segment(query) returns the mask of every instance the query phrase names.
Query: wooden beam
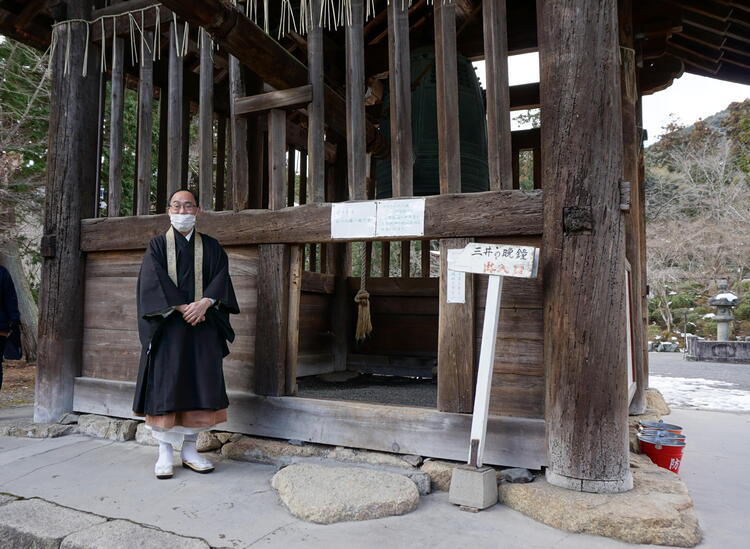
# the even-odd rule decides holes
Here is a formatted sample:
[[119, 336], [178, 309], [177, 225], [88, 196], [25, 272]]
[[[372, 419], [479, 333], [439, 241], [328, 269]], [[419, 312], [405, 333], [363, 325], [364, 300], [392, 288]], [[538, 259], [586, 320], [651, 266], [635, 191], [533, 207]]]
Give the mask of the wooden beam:
[[231, 117], [230, 125], [231, 137], [231, 158], [232, 172], [231, 182], [233, 201], [233, 210], [238, 211], [250, 207], [249, 184], [248, 186], [249, 167], [247, 150], [248, 144], [248, 122], [247, 118], [239, 115], [236, 111], [236, 100], [246, 94], [246, 87], [240, 62], [236, 57], [230, 55], [229, 62], [230, 101]]
[[239, 97], [235, 99], [235, 113], [239, 115], [257, 112], [267, 111], [273, 109], [295, 109], [306, 105], [312, 101], [312, 86], [308, 84], [295, 88], [278, 90], [257, 95], [244, 97]]
[[167, 198], [168, 146], [168, 87], [161, 86], [159, 96], [159, 123], [158, 146], [157, 181], [156, 204], [156, 212], [161, 213], [165, 211]]
[[392, 197], [413, 196], [413, 155], [411, 113], [411, 79], [408, 10], [402, 9], [403, 3], [391, 1], [387, 7], [388, 13], [389, 90], [392, 191]]
[[381, 244], [381, 277], [390, 277], [390, 241], [382, 241]]
[[[488, 192], [451, 195], [438, 195], [426, 197], [424, 232], [423, 239], [515, 235], [538, 235], [542, 233], [542, 191], [489, 191]], [[312, 243], [332, 242], [330, 228], [331, 203], [315, 203], [276, 211], [248, 210], [240, 212], [205, 212], [198, 218], [199, 230], [218, 238], [224, 245], [267, 243]], [[124, 250], [145, 248], [150, 238], [163, 232], [169, 226], [166, 214], [142, 218], [130, 217], [93, 219], [82, 221], [82, 251]], [[392, 237], [387, 240], [400, 240], [404, 237]], [[359, 241], [368, 239], [354, 238], [349, 241]]]
[[287, 206], [291, 207], [295, 205], [296, 184], [296, 175], [295, 171], [296, 157], [296, 150], [290, 146], [287, 152], [286, 172], [287, 176]]
[[400, 268], [401, 278], [410, 278], [411, 244], [409, 240], [400, 242]]
[[184, 25], [171, 23], [169, 27], [168, 80], [169, 82], [167, 96], [168, 105], [167, 136], [167, 199], [178, 189], [182, 186], [183, 172], [182, 154], [183, 140], [188, 137], [183, 135], [182, 131], [183, 125], [183, 59], [177, 53], [178, 46], [181, 42], [182, 32]]
[[465, 301], [461, 303], [447, 303], [447, 257], [450, 249], [463, 249], [471, 239], [440, 239], [440, 280], [438, 346], [438, 387], [437, 406], [440, 411], [469, 413], [473, 410], [474, 387], [474, 343], [475, 339], [474, 328], [474, 292], [473, 275], [460, 273], [465, 277]]
[[625, 337], [625, 249], [622, 213], [619, 208], [623, 160], [616, 0], [548, 0], [539, 3], [538, 26], [541, 72], [541, 143], [544, 197], [544, 227], [542, 247], [544, 278], [544, 355], [546, 387], [545, 419], [548, 433], [548, 458], [547, 481], [560, 487], [586, 492], [622, 492], [633, 488], [628, 456], [627, 381]]
[[15, 21], [14, 26], [20, 30], [24, 30], [29, 23], [43, 10], [45, 9], [48, 2], [48, 0], [29, 0], [25, 5]]
[[431, 263], [430, 244], [430, 240], [421, 240], [421, 277], [426, 278], [430, 278], [430, 267]]
[[287, 207], [287, 182], [285, 178], [286, 152], [286, 111], [274, 109], [268, 112], [268, 153], [269, 175], [269, 209], [278, 210]]
[[[153, 57], [144, 46], [143, 39], [141, 42], [139, 78], [138, 87], [138, 126], [137, 149], [138, 153], [137, 172], [137, 184], [138, 204], [136, 210], [136, 215], [148, 215], [150, 211], [150, 203], [152, 172], [152, 143], [153, 121], [153, 100], [154, 96], [153, 81]], [[145, 32], [145, 43], [151, 44], [153, 40], [153, 32]]]
[[[387, 405], [296, 397], [265, 397], [238, 391], [228, 391], [229, 401], [227, 430], [259, 436], [301, 440], [306, 442], [344, 446], [462, 461], [466, 460], [466, 442], [469, 438], [471, 415], [440, 412], [431, 408]], [[539, 469], [546, 465], [544, 420], [491, 415], [488, 422], [484, 462], [488, 464]], [[132, 418], [132, 396], [135, 389], [135, 382], [115, 381], [85, 377], [75, 379], [75, 411]]]
[[299, 245], [290, 246], [289, 305], [287, 327], [287, 340], [285, 382], [284, 394], [293, 395], [297, 393], [297, 371], [299, 355], [300, 307], [302, 287], [303, 261], [303, 247]]
[[[313, 90], [313, 99], [308, 108], [308, 129], [307, 136], [308, 168], [308, 189], [307, 196], [309, 202], [325, 202], [325, 130], [324, 125], [326, 109], [324, 97], [324, 64], [323, 30], [319, 24], [318, 17], [311, 15], [308, 30], [308, 46], [307, 55], [308, 65], [307, 78]], [[309, 0], [310, 14], [320, 14], [320, 0]], [[340, 135], [346, 135], [345, 129]]]
[[[622, 127], [623, 135], [623, 180], [631, 183], [630, 189], [631, 207], [624, 216], [625, 238], [625, 255], [631, 266], [630, 316], [632, 325], [632, 353], [636, 391], [629, 405], [629, 413], [640, 414], [646, 410], [646, 400], [645, 391], [648, 381], [644, 376], [644, 352], [647, 348], [645, 331], [647, 326], [642, 323], [642, 307], [644, 291], [641, 287], [641, 247], [646, 245], [640, 239], [640, 191], [638, 170], [641, 145], [637, 123], [636, 106], [638, 97], [637, 74], [638, 70], [633, 59], [633, 63], [622, 63], [621, 80]], [[633, 49], [635, 44], [633, 29], [634, 0], [618, 0], [619, 22], [619, 44], [624, 48]], [[631, 72], [624, 71], [629, 67]]]
[[[306, 66], [264, 31], [229, 3], [210, 0], [194, 0], [188, 3], [181, 0], [163, 0], [162, 5], [168, 7], [192, 25], [204, 27], [218, 44], [229, 53], [235, 56], [267, 83], [278, 90], [301, 86], [310, 83]], [[346, 135], [346, 112], [344, 99], [330, 87], [324, 86], [324, 95], [326, 118], [332, 129], [341, 136]], [[368, 147], [378, 141], [378, 130], [368, 121], [366, 130]], [[311, 0], [310, 9], [315, 14], [313, 2], [317, 0]], [[308, 32], [308, 48], [312, 36]], [[314, 31], [315, 25], [309, 30]]]
[[108, 217], [118, 217], [121, 211], [122, 183], [123, 122], [124, 98], [124, 40], [120, 38], [115, 38], [113, 46], [112, 71], [110, 109], [110, 144], [108, 190]]
[[217, 127], [217, 162], [216, 171], [215, 210], [220, 211], [225, 210], [225, 192], [226, 170], [226, 133], [227, 129], [226, 118], [219, 116]]
[[200, 29], [202, 36], [200, 52], [200, 81], [199, 114], [199, 192], [201, 209], [205, 211], [214, 210], [213, 201], [213, 121], [214, 69], [212, 57], [212, 50], [213, 44], [207, 33]]
[[[510, 110], [513, 103], [508, 79], [508, 34], [505, 0], [483, 0], [483, 31], [486, 68], [488, 156], [488, 164], [490, 180], [490, 188], [494, 190], [511, 189], [513, 182], [510, 133]], [[530, 84], [523, 88], [519, 86], [514, 87], [518, 93], [521, 88], [525, 91], [536, 88], [536, 100], [538, 104], [538, 85]], [[526, 103], [529, 101], [520, 101], [514, 96], [516, 103]], [[522, 108], [532, 108], [525, 105]]]
[[[461, 192], [461, 168], [458, 85], [456, 38], [456, 7], [454, 3], [437, 2], [434, 7], [435, 59], [438, 139], [439, 188], [441, 194]], [[396, 129], [399, 133], [405, 124], [411, 124], [411, 119], [405, 119]], [[409, 94], [411, 86], [409, 82]]]
[[364, 9], [364, 0], [350, 0], [351, 20], [345, 25], [346, 45], [346, 78], [347, 140], [348, 168], [347, 177], [349, 188], [349, 199], [358, 200], [366, 198], [365, 182], [367, 167], [365, 132], [365, 104], [364, 100], [365, 86], [364, 46], [363, 25], [365, 16]]
[[[83, 67], [85, 48], [85, 26], [72, 22], [70, 34], [64, 26], [55, 27], [57, 47], [50, 62], [52, 69], [50, 97], [49, 135], [42, 248], [43, 253], [39, 302], [38, 351], [35, 396], [34, 422], [56, 422], [64, 413], [72, 411], [74, 378], [80, 374], [82, 365], [83, 314], [85, 266], [85, 256], [80, 251], [81, 219], [94, 214], [96, 173], [98, 165], [97, 151], [99, 76], [98, 72], [99, 60], [98, 51], [89, 51], [86, 78], [78, 68], [63, 75], [66, 54], [72, 67]], [[73, 0], [68, 3], [67, 18], [89, 20], [91, 3], [82, 0]]]
[[258, 293], [257, 316], [255, 335], [255, 360], [254, 364], [255, 392], [260, 395], [280, 395], [284, 393], [286, 380], [288, 327], [289, 316], [290, 246], [283, 244], [263, 244], [258, 246]]

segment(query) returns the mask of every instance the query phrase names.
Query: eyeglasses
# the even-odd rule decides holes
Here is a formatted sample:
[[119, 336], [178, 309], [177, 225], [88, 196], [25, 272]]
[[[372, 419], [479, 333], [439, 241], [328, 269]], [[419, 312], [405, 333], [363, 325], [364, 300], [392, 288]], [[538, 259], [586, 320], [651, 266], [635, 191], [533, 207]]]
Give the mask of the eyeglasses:
[[179, 202], [175, 201], [170, 204], [170, 208], [175, 211], [180, 211], [183, 207], [186, 212], [193, 212], [198, 207], [191, 202]]

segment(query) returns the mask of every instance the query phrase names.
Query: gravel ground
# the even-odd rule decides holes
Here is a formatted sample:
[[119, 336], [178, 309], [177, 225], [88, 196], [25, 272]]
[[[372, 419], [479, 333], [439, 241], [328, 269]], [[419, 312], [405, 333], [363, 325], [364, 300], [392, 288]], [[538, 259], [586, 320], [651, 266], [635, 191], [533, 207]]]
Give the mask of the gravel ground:
[[368, 402], [377, 403], [432, 407], [436, 407], [437, 393], [437, 383], [435, 379], [431, 380], [372, 375], [362, 375], [348, 382], [333, 383], [325, 382], [313, 376], [300, 378], [298, 382], [298, 396], [304, 397]]
[[4, 374], [3, 379], [2, 390], [0, 390], [0, 408], [24, 405], [33, 404], [34, 400], [34, 391], [36, 367], [35, 363], [30, 364], [25, 361], [4, 361], [3, 366], [3, 370]]

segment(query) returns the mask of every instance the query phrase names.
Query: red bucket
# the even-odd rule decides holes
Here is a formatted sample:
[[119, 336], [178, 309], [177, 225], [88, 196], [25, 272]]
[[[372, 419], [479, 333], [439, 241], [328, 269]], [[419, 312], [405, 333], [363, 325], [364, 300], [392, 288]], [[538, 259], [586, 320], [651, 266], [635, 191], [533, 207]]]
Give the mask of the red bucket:
[[654, 463], [660, 467], [667, 469], [675, 473], [679, 473], [684, 448], [686, 444], [684, 439], [661, 437], [647, 437], [640, 435], [638, 437], [641, 449]]

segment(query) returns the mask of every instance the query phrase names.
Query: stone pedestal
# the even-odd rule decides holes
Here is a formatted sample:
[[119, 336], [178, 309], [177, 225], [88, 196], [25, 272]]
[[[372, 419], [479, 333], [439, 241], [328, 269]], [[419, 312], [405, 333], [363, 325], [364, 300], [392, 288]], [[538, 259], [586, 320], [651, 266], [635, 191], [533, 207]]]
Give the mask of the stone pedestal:
[[448, 500], [453, 504], [482, 510], [489, 507], [498, 502], [497, 479], [495, 469], [488, 467], [482, 467], [478, 468], [467, 465], [462, 465], [453, 469]]

